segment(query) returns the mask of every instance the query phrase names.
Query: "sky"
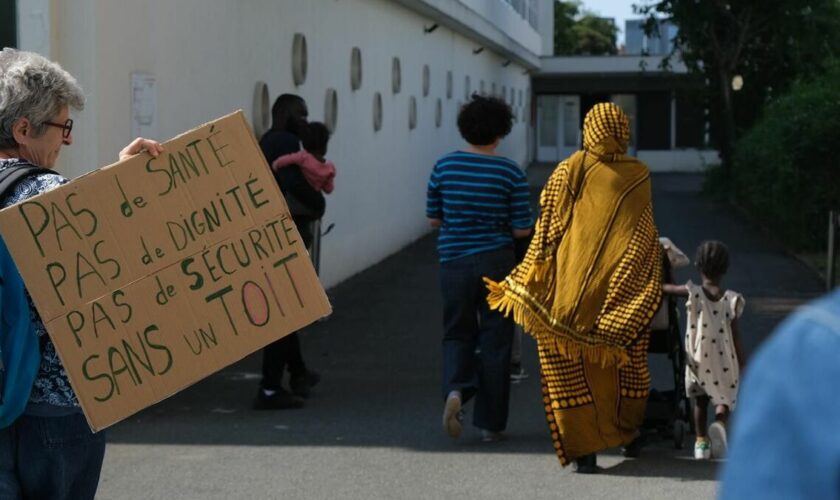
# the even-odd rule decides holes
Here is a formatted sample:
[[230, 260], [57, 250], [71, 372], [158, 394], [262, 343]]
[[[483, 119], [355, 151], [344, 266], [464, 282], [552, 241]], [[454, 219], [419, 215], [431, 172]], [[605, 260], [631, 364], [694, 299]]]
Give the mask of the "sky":
[[623, 43], [624, 31], [624, 21], [627, 19], [634, 19], [642, 17], [633, 13], [632, 4], [642, 4], [649, 3], [644, 0], [582, 0], [583, 9], [592, 11], [601, 16], [614, 18], [620, 31], [618, 38], [620, 44]]

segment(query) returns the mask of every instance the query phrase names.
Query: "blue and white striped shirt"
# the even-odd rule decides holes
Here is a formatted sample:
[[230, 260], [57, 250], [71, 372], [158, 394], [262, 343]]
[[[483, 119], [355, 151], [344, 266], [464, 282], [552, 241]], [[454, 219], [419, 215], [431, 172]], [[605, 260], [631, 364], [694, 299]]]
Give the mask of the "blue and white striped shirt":
[[435, 165], [428, 183], [426, 217], [442, 220], [438, 242], [440, 263], [479, 253], [496, 250], [513, 245], [512, 229], [529, 229], [533, 224], [529, 200], [529, 191], [526, 176], [514, 161], [503, 157], [457, 151], [441, 157]]

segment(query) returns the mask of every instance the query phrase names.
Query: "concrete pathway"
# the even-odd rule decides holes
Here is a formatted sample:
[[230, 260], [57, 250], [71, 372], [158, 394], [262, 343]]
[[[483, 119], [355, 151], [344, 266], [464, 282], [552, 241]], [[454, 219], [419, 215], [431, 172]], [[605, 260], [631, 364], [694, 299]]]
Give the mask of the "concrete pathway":
[[[688, 449], [679, 452], [667, 441], [651, 443], [640, 460], [624, 459], [614, 450], [598, 460], [607, 469], [599, 476], [580, 476], [560, 468], [552, 450], [541, 405], [534, 343], [528, 338], [525, 343], [525, 366], [531, 377], [513, 387], [508, 440], [494, 444], [480, 444], [476, 430], [468, 428], [459, 442], [452, 442], [440, 429], [440, 306], [434, 238], [430, 235], [329, 291], [336, 313], [327, 321], [316, 323], [302, 337], [307, 362], [323, 374], [323, 380], [303, 410], [260, 412], [250, 410], [258, 379], [259, 358], [256, 354], [110, 429], [99, 499], [241, 499], [278, 498], [290, 499], [553, 498], [713, 498], [718, 462], [694, 462]], [[743, 293], [748, 301], [743, 327], [746, 347], [751, 351], [793, 307], [820, 293], [820, 282], [814, 273], [754, 232], [734, 212], [700, 197], [698, 175], [658, 175], [654, 177], [656, 219], [660, 229], [690, 255], [702, 239], [715, 238], [729, 243], [733, 256], [728, 286]], [[662, 360], [652, 360], [656, 386], [666, 384], [671, 376]], [[529, 172], [536, 196], [550, 169], [534, 166]], [[690, 271], [681, 271], [679, 279], [694, 277]]]

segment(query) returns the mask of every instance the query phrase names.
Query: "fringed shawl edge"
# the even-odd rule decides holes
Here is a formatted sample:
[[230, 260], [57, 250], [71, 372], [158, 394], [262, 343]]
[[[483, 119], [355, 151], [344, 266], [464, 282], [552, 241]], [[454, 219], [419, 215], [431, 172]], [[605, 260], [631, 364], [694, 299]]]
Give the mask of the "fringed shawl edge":
[[[589, 361], [603, 366], [614, 365], [622, 366], [629, 361], [629, 355], [624, 347], [608, 345], [604, 343], [592, 343], [593, 336], [578, 332], [568, 326], [554, 320], [546, 310], [523, 289], [516, 290], [517, 286], [507, 278], [502, 282], [497, 283], [487, 278], [483, 278], [489, 291], [487, 301], [491, 309], [500, 311], [505, 317], [510, 317], [539, 342], [551, 342], [555, 344], [562, 355], [570, 359], [578, 359], [582, 357]], [[537, 276], [547, 273], [551, 267], [547, 265], [541, 266], [537, 264], [530, 270]]]

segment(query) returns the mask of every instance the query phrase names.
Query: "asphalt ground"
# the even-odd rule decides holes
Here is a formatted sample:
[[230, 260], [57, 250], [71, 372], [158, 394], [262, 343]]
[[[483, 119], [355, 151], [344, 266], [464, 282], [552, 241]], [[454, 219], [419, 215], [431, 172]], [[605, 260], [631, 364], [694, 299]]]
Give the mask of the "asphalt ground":
[[[440, 370], [441, 309], [434, 236], [430, 234], [376, 265], [328, 291], [335, 313], [327, 320], [313, 324], [301, 335], [306, 362], [324, 376], [303, 410], [257, 411], [251, 409], [259, 377], [259, 352], [111, 428], [98, 499], [252, 499], [269, 498], [300, 499], [541, 498], [713, 498], [720, 461], [693, 461], [690, 437], [684, 450], [676, 450], [671, 440], [651, 438], [640, 459], [624, 459], [616, 449], [599, 456], [602, 474], [584, 477], [561, 468], [553, 452], [541, 404], [535, 343], [526, 336], [523, 363], [530, 377], [513, 386], [507, 440], [497, 443], [480, 443], [478, 431], [469, 427], [456, 443], [441, 430]], [[689, 255], [704, 238], [725, 240], [733, 256], [725, 285], [744, 294], [748, 305], [741, 326], [747, 351], [751, 352], [793, 308], [820, 293], [822, 283], [814, 273], [744, 221], [735, 211], [700, 196], [700, 175], [660, 174], [653, 178], [656, 221], [662, 235], [668, 236]], [[654, 387], [668, 389], [673, 377], [664, 356], [651, 356]], [[536, 165], [528, 170], [535, 199], [551, 168]], [[690, 268], [676, 271], [678, 280], [697, 279]]]

